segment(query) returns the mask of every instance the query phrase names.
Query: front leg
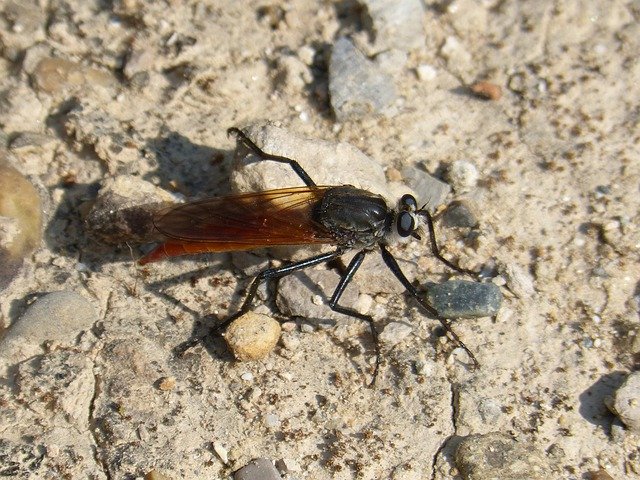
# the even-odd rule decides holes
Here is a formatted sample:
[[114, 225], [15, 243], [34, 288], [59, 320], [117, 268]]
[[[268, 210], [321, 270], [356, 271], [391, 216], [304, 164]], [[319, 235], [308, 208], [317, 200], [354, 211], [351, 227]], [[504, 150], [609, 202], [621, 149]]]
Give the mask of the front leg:
[[403, 285], [407, 291], [426, 311], [440, 322], [444, 328], [458, 344], [461, 347], [465, 350], [471, 359], [475, 368], [479, 367], [479, 363], [473, 354], [452, 329], [447, 319], [439, 315], [437, 311], [422, 298], [417, 290], [409, 281], [400, 268], [396, 260], [383, 244], [380, 244], [381, 254], [385, 263]]
[[434, 224], [432, 217], [428, 210], [422, 210], [418, 212], [421, 216], [425, 217], [429, 233], [432, 254], [440, 261], [452, 269], [458, 272], [467, 274], [471, 276], [477, 276], [480, 272], [475, 271], [462, 268], [456, 264], [448, 260], [441, 255], [436, 239]]
[[312, 187], [316, 186], [316, 184], [297, 161], [281, 156], [269, 154], [260, 149], [243, 131], [235, 127], [227, 129], [227, 135], [235, 135], [238, 143], [243, 145], [262, 160], [268, 160], [288, 164], [307, 186]]

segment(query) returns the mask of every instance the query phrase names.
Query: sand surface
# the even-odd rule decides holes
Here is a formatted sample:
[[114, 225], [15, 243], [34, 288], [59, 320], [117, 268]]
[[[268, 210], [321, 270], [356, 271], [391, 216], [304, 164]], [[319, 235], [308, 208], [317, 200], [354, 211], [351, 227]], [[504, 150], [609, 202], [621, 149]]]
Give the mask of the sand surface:
[[[640, 478], [638, 438], [609, 413], [603, 401], [638, 364], [640, 306], [640, 5], [633, 1], [483, 1], [425, 2], [416, 37], [391, 28], [357, 2], [97, 1], [4, 2], [0, 3], [0, 120], [5, 158], [35, 185], [42, 200], [44, 239], [0, 297], [0, 320], [9, 333], [35, 299], [53, 291], [77, 292], [96, 312], [81, 332], [61, 326], [57, 340], [36, 336], [35, 345], [4, 347], [0, 388], [0, 472], [19, 478], [133, 479], [157, 472], [173, 479], [226, 478], [253, 458], [264, 457], [287, 465], [286, 479], [462, 479], [454, 457], [457, 444], [468, 435], [498, 432], [521, 442], [544, 465], [543, 472], [517, 478], [585, 478], [602, 468], [615, 479]], [[374, 253], [346, 291], [344, 302], [372, 314], [380, 331], [391, 321], [410, 325], [396, 344], [384, 347], [384, 360], [375, 389], [366, 387], [374, 358], [366, 324], [317, 308], [314, 318], [288, 323], [276, 350], [265, 361], [234, 362], [221, 340], [211, 340], [176, 358], [174, 349], [238, 308], [251, 275], [284, 259], [282, 252], [205, 255], [136, 267], [134, 260], [143, 254], [138, 245], [106, 245], [92, 240], [83, 222], [101, 187], [123, 178], [119, 190], [153, 201], [225, 194], [233, 190], [235, 140], [226, 136], [227, 127], [274, 124], [302, 138], [351, 143], [379, 164], [388, 181], [410, 184], [414, 165], [446, 181], [451, 164], [461, 160], [476, 167], [478, 180], [454, 189], [446, 200], [462, 199], [474, 207], [476, 229], [436, 227], [446, 255], [471, 268], [483, 266], [502, 287], [504, 303], [497, 317], [459, 320], [453, 327], [482, 365], [475, 372], [455, 342], [438, 336], [439, 323], [417, 309]], [[328, 66], [332, 45], [344, 35], [392, 79], [396, 99], [391, 108], [338, 121], [330, 106]], [[430, 256], [427, 238], [392, 248], [409, 278], [420, 284], [456, 277]], [[300, 303], [316, 307], [326, 301], [337, 270], [320, 265], [301, 278]], [[479, 79], [502, 87], [500, 99], [483, 101], [468, 90]], [[77, 311], [73, 309], [64, 315], [72, 324]], [[340, 180], [340, 169], [328, 172]]]

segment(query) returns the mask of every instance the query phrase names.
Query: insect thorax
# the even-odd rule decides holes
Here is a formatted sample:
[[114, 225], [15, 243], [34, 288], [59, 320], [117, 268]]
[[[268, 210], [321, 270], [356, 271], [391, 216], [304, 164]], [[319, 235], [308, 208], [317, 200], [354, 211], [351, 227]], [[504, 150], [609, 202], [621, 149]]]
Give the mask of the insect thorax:
[[394, 214], [388, 207], [383, 197], [364, 190], [349, 186], [342, 186], [329, 189], [324, 195], [315, 212], [316, 220], [329, 230], [339, 245], [350, 247], [369, 247], [377, 243], [391, 228]]

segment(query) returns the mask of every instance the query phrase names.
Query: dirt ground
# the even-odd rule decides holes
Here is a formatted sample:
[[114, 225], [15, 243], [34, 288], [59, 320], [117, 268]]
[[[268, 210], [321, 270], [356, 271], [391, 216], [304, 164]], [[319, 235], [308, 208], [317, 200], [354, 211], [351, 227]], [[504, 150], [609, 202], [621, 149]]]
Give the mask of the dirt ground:
[[[42, 202], [43, 240], [1, 294], [0, 320], [8, 335], [35, 299], [54, 291], [76, 292], [88, 304], [66, 313], [72, 323], [90, 305], [86, 328], [14, 351], [3, 344], [0, 390], [0, 473], [18, 478], [130, 479], [162, 474], [171, 479], [226, 478], [256, 457], [278, 460], [285, 479], [463, 479], [455, 448], [471, 435], [498, 432], [526, 447], [533, 470], [526, 474], [493, 478], [609, 478], [640, 478], [639, 439], [608, 411], [603, 401], [638, 364], [640, 307], [640, 4], [636, 1], [424, 1], [414, 31], [403, 25], [388, 29], [378, 1], [101, 1], [0, 1], [0, 120], [3, 158], [34, 185]], [[476, 167], [478, 181], [457, 185], [446, 200], [462, 199], [473, 206], [477, 228], [436, 227], [446, 255], [473, 269], [483, 267], [505, 297], [498, 316], [455, 321], [453, 327], [482, 365], [473, 371], [465, 354], [439, 332], [439, 323], [418, 310], [374, 253], [346, 291], [345, 301], [374, 316], [379, 332], [392, 321], [410, 325], [410, 333], [383, 347], [383, 362], [375, 388], [367, 388], [373, 357], [366, 325], [321, 309], [318, 318], [289, 321], [275, 351], [263, 361], [234, 362], [221, 339], [210, 339], [179, 357], [173, 350], [238, 308], [251, 276], [268, 265], [281, 265], [282, 252], [203, 255], [136, 267], [143, 250], [136, 244], [109, 245], [95, 241], [84, 223], [100, 188], [120, 180], [136, 201], [203, 197], [232, 191], [234, 141], [226, 128], [273, 124], [299, 137], [352, 144], [380, 165], [387, 180], [409, 184], [416, 166], [443, 180], [456, 160]], [[338, 120], [331, 106], [328, 71], [333, 44], [345, 36], [391, 78], [396, 97], [391, 109]], [[391, 250], [415, 285], [457, 277], [431, 257], [426, 237]], [[301, 304], [323, 305], [337, 275], [335, 265], [321, 265], [302, 278]], [[467, 88], [481, 79], [501, 87], [501, 98], [485, 101]], [[56, 336], [57, 316], [40, 319]], [[313, 175], [323, 175], [327, 165], [312, 165]], [[341, 179], [341, 168], [328, 173]]]

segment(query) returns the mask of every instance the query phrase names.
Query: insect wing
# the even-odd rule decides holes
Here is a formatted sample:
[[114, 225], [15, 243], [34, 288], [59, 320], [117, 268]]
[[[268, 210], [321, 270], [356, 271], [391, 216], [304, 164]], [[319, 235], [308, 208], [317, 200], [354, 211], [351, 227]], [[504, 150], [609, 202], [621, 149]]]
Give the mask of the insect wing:
[[329, 187], [298, 187], [243, 194], [209, 199], [178, 205], [159, 213], [154, 221], [157, 230], [169, 238], [183, 243], [202, 242], [209, 244], [218, 244], [241, 245], [243, 248], [228, 248], [228, 250], [257, 248], [272, 245], [292, 245], [314, 243], [331, 243], [333, 240], [326, 228], [314, 221], [313, 210]]

